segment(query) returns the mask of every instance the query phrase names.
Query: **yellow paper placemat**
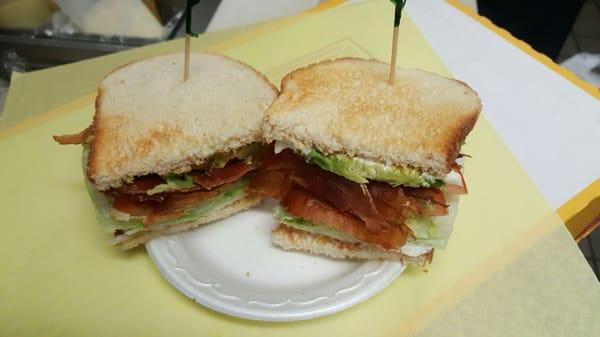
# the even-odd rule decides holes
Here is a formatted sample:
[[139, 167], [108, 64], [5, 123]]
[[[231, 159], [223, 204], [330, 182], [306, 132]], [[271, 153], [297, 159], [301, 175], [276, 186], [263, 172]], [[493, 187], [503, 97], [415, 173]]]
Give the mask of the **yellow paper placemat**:
[[[474, 157], [467, 162], [466, 177], [471, 193], [461, 199], [455, 230], [445, 251], [438, 251], [427, 273], [409, 269], [388, 288], [365, 302], [338, 314], [308, 321], [285, 323], [254, 322], [222, 315], [196, 304], [174, 289], [160, 275], [143, 249], [125, 253], [108, 246], [85, 191], [79, 164], [81, 149], [77, 147], [60, 147], [51, 141], [51, 135], [80, 130], [90, 123], [94, 103], [89, 99], [86, 106], [68, 105], [56, 118], [0, 141], [2, 189], [0, 195], [4, 233], [0, 238], [0, 335], [53, 336], [88, 335], [311, 336], [562, 336], [591, 336], [600, 331], [600, 288], [586, 262], [557, 217], [485, 119], [481, 118], [462, 151]], [[277, 81], [290, 68], [333, 56], [370, 56], [387, 60], [391, 35], [392, 8], [388, 1], [374, 1], [315, 14], [221, 52], [247, 62]], [[403, 21], [400, 36], [399, 64], [447, 74], [444, 66], [408, 18]]]

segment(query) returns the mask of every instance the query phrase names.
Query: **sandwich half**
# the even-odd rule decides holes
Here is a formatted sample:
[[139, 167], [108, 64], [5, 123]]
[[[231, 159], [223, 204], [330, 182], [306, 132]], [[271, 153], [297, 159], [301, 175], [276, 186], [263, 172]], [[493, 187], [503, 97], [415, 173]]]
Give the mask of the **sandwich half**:
[[232, 59], [214, 54], [192, 54], [190, 60], [190, 78], [183, 82], [183, 54], [172, 54], [142, 60], [117, 69], [104, 78], [99, 86], [93, 123], [89, 128], [76, 135], [56, 136], [55, 140], [62, 144], [84, 144], [83, 166], [89, 194], [96, 208], [99, 222], [112, 237], [112, 243], [124, 249], [129, 249], [160, 235], [188, 230], [208, 222], [223, 218], [257, 204], [262, 200], [260, 196], [248, 190], [248, 175], [261, 165], [258, 156], [262, 147], [261, 123], [265, 111], [278, 94], [277, 89], [262, 75], [247, 65]]
[[459, 195], [467, 192], [460, 165], [460, 147], [476, 122], [482, 106], [477, 94], [464, 83], [420, 70], [396, 70], [396, 82], [391, 86], [387, 80], [389, 65], [373, 60], [345, 58], [315, 64], [293, 71], [282, 80], [280, 95], [266, 112], [263, 128], [264, 138], [275, 145], [263, 159], [263, 166], [251, 181], [251, 189], [257, 193], [278, 199], [280, 203], [275, 215], [280, 224], [272, 233], [273, 242], [284, 249], [297, 250], [339, 258], [399, 260], [412, 263], [423, 264], [431, 260], [434, 248], [444, 248], [451, 232]]

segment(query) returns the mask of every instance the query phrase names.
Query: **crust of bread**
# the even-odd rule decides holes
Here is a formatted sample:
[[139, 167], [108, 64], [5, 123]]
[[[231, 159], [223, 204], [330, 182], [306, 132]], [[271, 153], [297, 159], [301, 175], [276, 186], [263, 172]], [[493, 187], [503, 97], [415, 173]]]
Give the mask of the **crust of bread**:
[[154, 57], [122, 66], [106, 76], [99, 86], [93, 123], [93, 134], [86, 174], [100, 191], [121, 185], [128, 178], [153, 173], [164, 174], [185, 172], [202, 163], [216, 153], [230, 151], [253, 142], [262, 141], [261, 124], [265, 111], [277, 95], [278, 91], [263, 75], [244, 63], [216, 54], [191, 54], [190, 78], [184, 83], [182, 72], [183, 54], [172, 54]]
[[293, 71], [284, 77], [281, 84], [281, 93], [267, 111], [263, 124], [263, 132], [267, 141], [284, 140], [299, 148], [315, 148], [327, 154], [340, 153], [401, 167], [411, 167], [441, 177], [448, 173], [467, 135], [473, 128], [482, 107], [478, 95], [465, 83], [420, 70], [410, 69], [397, 69], [394, 86], [388, 83], [389, 65], [380, 61], [355, 58], [342, 58], [313, 64]]
[[404, 255], [399, 252], [386, 251], [374, 246], [362, 243], [353, 243], [345, 242], [326, 236], [303, 231], [281, 224], [277, 228], [272, 231], [272, 240], [274, 244], [286, 250], [295, 250], [304, 251], [316, 255], [324, 255], [332, 258], [341, 259], [380, 260], [390, 260], [422, 266], [431, 262], [433, 255], [433, 250], [426, 254], [416, 257], [412, 257]]
[[254, 206], [258, 205], [262, 201], [262, 197], [255, 194], [251, 194], [226, 206], [211, 213], [205, 217], [193, 222], [186, 222], [172, 225], [159, 230], [139, 232], [133, 235], [129, 238], [116, 244], [117, 247], [125, 250], [134, 248], [139, 245], [159, 236], [181, 232], [191, 230], [201, 225], [225, 218]]

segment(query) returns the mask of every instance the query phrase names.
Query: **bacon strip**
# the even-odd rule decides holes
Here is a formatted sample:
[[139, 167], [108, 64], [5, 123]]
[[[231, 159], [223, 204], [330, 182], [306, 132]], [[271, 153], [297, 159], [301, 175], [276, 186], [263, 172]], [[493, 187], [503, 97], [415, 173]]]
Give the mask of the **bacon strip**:
[[222, 168], [211, 169], [204, 172], [189, 172], [193, 177], [195, 183], [207, 190], [210, 190], [223, 184], [236, 181], [250, 171], [255, 169], [257, 165], [252, 165], [240, 160], [236, 161], [232, 161]]
[[273, 146], [269, 146], [265, 148], [265, 152], [262, 157], [262, 169], [267, 170], [291, 170], [293, 171], [299, 168], [306, 167], [307, 163], [302, 157], [296, 154], [290, 149], [286, 149], [277, 154], [274, 151]]
[[86, 143], [93, 130], [93, 125], [87, 126], [87, 128], [80, 132], [75, 134], [59, 135], [53, 136], [54, 140], [61, 145], [76, 144], [82, 144]]
[[124, 194], [120, 194], [114, 198], [112, 206], [115, 209], [121, 212], [130, 214], [132, 216], [146, 216], [151, 212], [152, 208], [156, 206], [156, 202], [150, 201], [141, 202], [136, 196], [132, 195]]
[[386, 183], [371, 181], [367, 186], [368, 190], [375, 199], [379, 200], [383, 200], [387, 203], [393, 206], [397, 207], [401, 207], [405, 205], [408, 200], [402, 188], [400, 187], [394, 187]]
[[[285, 194], [283, 190], [287, 187], [291, 187], [285, 175], [291, 176], [291, 181], [307, 190], [321, 200], [327, 201], [342, 212], [349, 212], [357, 216], [365, 222], [368, 230], [373, 233], [380, 231], [387, 223], [378, 212], [368, 191], [363, 191], [360, 185], [330, 172], [315, 167], [306, 163], [304, 159], [296, 154], [289, 148], [278, 154], [268, 153], [263, 156], [263, 171], [274, 171], [285, 172], [277, 174], [278, 181], [284, 182], [284, 187], [276, 187], [274, 183], [267, 182], [267, 188], [261, 187], [261, 181], [257, 181], [267, 175], [258, 174], [250, 185], [258, 191], [265, 190], [267, 195], [281, 198]], [[272, 178], [276, 175], [271, 173]]]
[[135, 216], [144, 216], [144, 226], [149, 227], [160, 222], [179, 217], [188, 209], [207, 199], [217, 196], [230, 186], [230, 183], [210, 191], [175, 192], [166, 194], [161, 202], [153, 200], [148, 200], [140, 201], [135, 195], [121, 194], [115, 197], [112, 207], [119, 211]]
[[153, 174], [135, 178], [134, 182], [124, 184], [121, 187], [113, 189], [107, 192], [109, 195], [116, 196], [123, 194], [136, 195], [139, 201], [150, 200], [154, 200], [158, 201], [163, 200], [166, 194], [180, 192], [189, 192], [201, 190], [210, 190], [219, 186], [238, 180], [250, 171], [256, 169], [256, 165], [246, 163], [242, 161], [236, 161], [226, 165], [225, 167], [202, 172], [193, 172], [187, 173], [192, 175], [196, 185], [189, 188], [172, 191], [151, 195], [147, 195], [147, 191], [156, 186], [167, 182], [163, 178], [158, 175]]
[[342, 177], [315, 167], [304, 164], [305, 166], [294, 172], [291, 179], [319, 199], [327, 202], [334, 206], [341, 211], [351, 213], [358, 217], [365, 222], [367, 230], [371, 233], [378, 233], [387, 223], [384, 218], [380, 215], [370, 196], [363, 191], [359, 184], [348, 180]]
[[266, 146], [262, 155], [262, 167], [253, 175], [249, 185], [249, 189], [254, 192], [262, 195], [272, 197], [279, 200], [283, 199], [289, 190], [293, 187], [293, 183], [291, 179], [292, 173], [297, 169], [306, 165], [305, 161], [299, 156], [290, 151], [283, 151], [278, 154], [274, 154], [274, 146]]
[[120, 197], [123, 195], [128, 195], [133, 198], [130, 200], [135, 200], [139, 202], [148, 201], [161, 201], [165, 199], [165, 196], [171, 193], [184, 192], [188, 192], [200, 190], [206, 190], [201, 186], [194, 186], [190, 188], [183, 189], [172, 191], [168, 191], [151, 195], [147, 195], [147, 191], [160, 184], [167, 183], [164, 179], [157, 175], [148, 175], [146, 176], [138, 177], [131, 183], [127, 183], [118, 188], [113, 188], [106, 192], [109, 195], [116, 197]]
[[225, 189], [250, 171], [255, 169], [256, 165], [248, 164], [242, 161], [233, 161], [222, 168], [214, 169], [204, 172], [193, 172], [188, 174], [193, 176], [196, 185], [190, 188], [156, 194], [150, 196], [145, 192], [160, 184], [165, 183], [164, 179], [157, 175], [149, 175], [136, 178], [132, 183], [126, 184], [119, 188], [110, 190], [106, 193], [114, 197], [113, 206], [116, 210], [135, 216], [144, 217], [144, 226], [149, 227], [158, 223], [177, 218], [184, 214], [186, 210], [209, 198], [217, 196]]
[[[307, 163], [304, 159], [288, 149], [276, 154], [267, 152], [263, 157], [263, 166], [251, 179], [250, 188], [255, 192], [281, 200], [282, 204], [290, 213], [317, 223], [326, 224], [351, 235], [359, 240], [372, 243], [388, 249], [402, 245], [407, 236], [413, 234], [405, 224], [407, 218], [422, 215], [438, 216], [447, 214], [448, 210], [443, 192], [436, 188], [411, 188], [391, 185], [379, 182], [371, 182], [366, 185], [361, 185]], [[426, 206], [426, 201], [430, 201], [432, 206]]]
[[376, 203], [378, 209], [383, 206], [379, 205], [383, 203], [394, 208], [398, 212], [399, 212], [404, 220], [408, 218], [416, 216], [423, 213], [423, 204], [421, 200], [410, 196], [407, 196], [402, 187], [396, 186], [392, 186], [386, 183], [376, 182], [370, 182], [367, 186]]
[[455, 162], [451, 165], [451, 169], [460, 175], [461, 179], [462, 186], [453, 184], [448, 184], [445, 186], [446, 192], [453, 194], [468, 194], [468, 190], [467, 187], [466, 182], [463, 175], [461, 166]]
[[284, 198], [287, 193], [292, 187], [293, 183], [291, 179], [291, 171], [277, 170], [259, 170], [253, 175], [249, 185], [249, 189], [254, 192], [262, 195], [271, 197], [280, 200]]
[[174, 219], [182, 215], [187, 209], [192, 208], [201, 202], [219, 195], [227, 185], [225, 185], [220, 188], [209, 191], [198, 191], [175, 193], [169, 194], [164, 201], [151, 208], [149, 213], [144, 220], [144, 226], [149, 227], [153, 225], [167, 220]]
[[133, 182], [124, 184], [122, 187], [113, 190], [112, 193], [135, 194], [145, 194], [149, 190], [158, 185], [165, 183], [165, 180], [158, 175], [154, 174], [149, 175], [135, 178]]
[[436, 188], [418, 188], [404, 187], [404, 192], [408, 195], [416, 198], [428, 200], [433, 203], [445, 206], [447, 205], [442, 191]]
[[401, 210], [397, 208], [391, 206], [387, 203], [380, 200], [374, 200], [375, 206], [378, 212], [385, 221], [390, 223], [401, 224], [405, 223], [405, 218]]
[[406, 237], [412, 234], [406, 226], [399, 227], [391, 226], [387, 226], [383, 228], [377, 233], [372, 233], [367, 230], [366, 224], [357, 217], [346, 212], [342, 212], [333, 206], [321, 201], [307, 192], [297, 188], [293, 188], [282, 201], [282, 205], [292, 214], [320, 224], [326, 224], [336, 229], [350, 234], [358, 240], [374, 244], [386, 249], [390, 249], [401, 246], [405, 243]]

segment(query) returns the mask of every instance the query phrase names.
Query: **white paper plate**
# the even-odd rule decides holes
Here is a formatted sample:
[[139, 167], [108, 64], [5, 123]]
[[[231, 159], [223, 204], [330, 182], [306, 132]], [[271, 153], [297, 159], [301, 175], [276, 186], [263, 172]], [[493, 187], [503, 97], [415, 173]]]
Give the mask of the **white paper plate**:
[[262, 207], [243, 212], [227, 219], [203, 226], [193, 231], [161, 237], [146, 243], [146, 249], [159, 270], [175, 288], [204, 306], [226, 314], [254, 320], [281, 321], [303, 320], [335, 313], [365, 300], [386, 287], [404, 270], [405, 266], [398, 262], [371, 261], [367, 262], [335, 260], [296, 252], [283, 251], [271, 243], [270, 233], [276, 224], [272, 217], [273, 202], [265, 202]]

